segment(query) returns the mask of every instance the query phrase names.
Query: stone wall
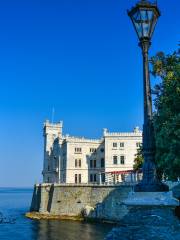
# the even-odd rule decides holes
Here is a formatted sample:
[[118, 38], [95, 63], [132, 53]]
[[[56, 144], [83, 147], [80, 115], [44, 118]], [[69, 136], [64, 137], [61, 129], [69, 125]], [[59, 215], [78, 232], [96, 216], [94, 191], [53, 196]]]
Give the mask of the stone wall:
[[80, 185], [46, 184], [39, 185], [35, 185], [31, 207], [31, 211], [40, 212], [38, 213], [47, 214], [65, 216], [82, 216], [93, 218], [103, 219], [110, 220], [118, 220], [125, 216], [128, 210], [124, 203], [123, 205], [123, 200], [127, 198], [129, 193], [133, 188], [130, 186], [114, 186], [86, 185]]

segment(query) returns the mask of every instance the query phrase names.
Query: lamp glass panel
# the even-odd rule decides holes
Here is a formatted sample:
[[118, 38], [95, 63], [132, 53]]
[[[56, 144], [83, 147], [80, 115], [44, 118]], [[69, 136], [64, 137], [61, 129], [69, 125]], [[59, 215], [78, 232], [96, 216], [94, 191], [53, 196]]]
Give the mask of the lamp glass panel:
[[157, 18], [156, 14], [153, 13], [153, 16], [151, 21], [152, 21], [151, 25], [150, 36], [151, 37], [154, 31], [155, 27], [155, 26], [157, 22], [158, 16]]
[[142, 32], [143, 34], [142, 29], [141, 18], [140, 13], [138, 10], [137, 13], [136, 11], [132, 17], [132, 20], [134, 24], [135, 28], [139, 38], [143, 37], [142, 36]]
[[141, 20], [143, 32], [143, 37], [149, 37], [151, 24], [151, 19], [149, 19], [149, 14], [151, 17], [152, 13], [147, 13], [152, 11], [148, 10], [146, 10], [142, 9], [141, 11], [140, 9], [141, 16]]
[[147, 11], [149, 21], [150, 19], [151, 21], [154, 15], [154, 12], [152, 11]]

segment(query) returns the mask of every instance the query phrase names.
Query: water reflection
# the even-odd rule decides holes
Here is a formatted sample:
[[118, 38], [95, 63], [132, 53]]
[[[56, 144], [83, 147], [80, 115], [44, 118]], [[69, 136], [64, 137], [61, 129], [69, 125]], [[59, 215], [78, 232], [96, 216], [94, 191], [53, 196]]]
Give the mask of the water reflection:
[[113, 226], [109, 225], [99, 224], [91, 224], [78, 222], [68, 221], [49, 221], [43, 220], [39, 221], [31, 220], [25, 217], [25, 213], [30, 210], [29, 209], [32, 197], [32, 190], [26, 189], [12, 189], [10, 188], [6, 189], [0, 189], [0, 210], [2, 219], [15, 219], [12, 225], [10, 221], [1, 221], [0, 226], [0, 240], [56, 240], [103, 240], [107, 233], [111, 230]]
[[82, 240], [102, 240], [112, 228], [112, 226], [111, 225], [99, 224], [93, 224], [69, 221], [56, 221], [51, 220], [51, 221], [42, 220], [40, 221], [32, 221], [33, 232], [34, 234], [33, 239], [38, 240], [77, 240], [75, 239]]

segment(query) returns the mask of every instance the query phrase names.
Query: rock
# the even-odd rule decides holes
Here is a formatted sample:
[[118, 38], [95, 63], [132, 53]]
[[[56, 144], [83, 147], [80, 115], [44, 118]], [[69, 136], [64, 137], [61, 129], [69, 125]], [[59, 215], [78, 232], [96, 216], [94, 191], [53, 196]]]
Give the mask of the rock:
[[86, 218], [87, 217], [93, 217], [93, 214], [95, 209], [92, 207], [87, 205], [82, 211], [82, 216]]

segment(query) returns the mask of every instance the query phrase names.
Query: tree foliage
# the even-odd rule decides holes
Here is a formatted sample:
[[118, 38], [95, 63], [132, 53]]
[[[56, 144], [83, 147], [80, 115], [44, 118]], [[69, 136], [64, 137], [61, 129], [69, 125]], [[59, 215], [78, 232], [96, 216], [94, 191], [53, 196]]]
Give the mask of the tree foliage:
[[156, 148], [156, 161], [159, 172], [165, 174], [171, 179], [175, 179], [180, 176], [180, 51], [177, 51], [170, 55], [165, 55], [164, 53], [160, 52], [155, 56], [151, 59], [152, 67], [152, 74], [156, 77], [161, 77], [161, 83], [155, 86], [155, 90], [157, 94], [155, 100], [154, 126], [155, 130]]
[[136, 172], [137, 171], [141, 169], [143, 164], [143, 160], [142, 147], [140, 147], [137, 151], [136, 158], [135, 156], [133, 168]]

